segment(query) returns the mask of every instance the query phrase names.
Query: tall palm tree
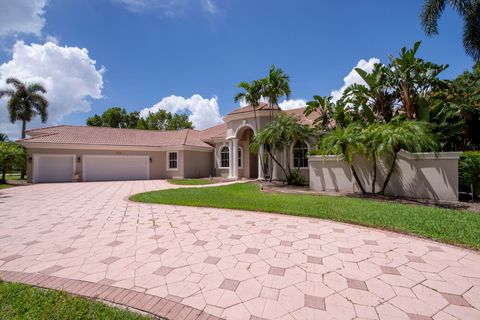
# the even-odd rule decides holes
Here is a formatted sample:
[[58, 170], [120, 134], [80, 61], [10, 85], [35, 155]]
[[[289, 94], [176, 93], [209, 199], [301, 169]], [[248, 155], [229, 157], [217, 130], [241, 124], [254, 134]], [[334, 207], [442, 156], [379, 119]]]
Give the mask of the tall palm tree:
[[464, 25], [463, 42], [466, 53], [476, 61], [480, 60], [480, 0], [425, 0], [420, 18], [421, 18], [421, 24], [427, 35], [433, 35], [438, 34], [438, 21], [444, 10], [447, 4], [461, 15], [464, 21]]
[[288, 99], [290, 97], [291, 91], [289, 83], [289, 76], [280, 68], [276, 68], [275, 65], [272, 65], [269, 70], [269, 75], [261, 80], [263, 85], [262, 95], [268, 99], [270, 110], [270, 117], [273, 118], [273, 110], [272, 110], [274, 106], [278, 107], [280, 105], [278, 103], [280, 98], [284, 96]]
[[256, 111], [260, 103], [262, 96], [262, 82], [259, 80], [255, 80], [249, 83], [249, 82], [244, 81], [241, 82], [236, 86], [244, 91], [237, 93], [234, 97], [234, 101], [237, 103], [243, 100], [244, 101], [253, 108], [256, 134], [258, 131], [258, 123], [257, 118]]
[[25, 138], [26, 123], [31, 121], [35, 116], [39, 115], [44, 124], [48, 118], [48, 106], [49, 104], [47, 100], [43, 95], [47, 92], [43, 85], [36, 83], [27, 84], [15, 78], [8, 78], [6, 81], [7, 84], [13, 85], [15, 90], [7, 89], [0, 90], [0, 99], [4, 96], [10, 97], [7, 104], [10, 120], [13, 124], [17, 121], [22, 121], [22, 130], [21, 135], [22, 139]]
[[284, 149], [297, 141], [304, 142], [311, 136], [311, 130], [308, 126], [298, 123], [298, 118], [281, 111], [277, 117], [266, 125], [254, 138], [250, 146], [250, 147], [253, 152], [257, 152], [263, 144], [267, 146], [266, 150], [273, 161], [278, 165], [287, 178], [292, 173], [289, 165], [287, 169], [280, 163], [274, 154], [273, 150], [280, 150]]
[[388, 86], [388, 77], [389, 73], [386, 66], [382, 64], [375, 64], [373, 70], [369, 73], [360, 68], [356, 68], [355, 70], [360, 77], [364, 80], [367, 85], [359, 84], [353, 84], [344, 91], [344, 96], [347, 103], [351, 103], [359, 105], [363, 107], [364, 111], [371, 111], [376, 118], [389, 123], [393, 116], [394, 105], [397, 99], [397, 94]]

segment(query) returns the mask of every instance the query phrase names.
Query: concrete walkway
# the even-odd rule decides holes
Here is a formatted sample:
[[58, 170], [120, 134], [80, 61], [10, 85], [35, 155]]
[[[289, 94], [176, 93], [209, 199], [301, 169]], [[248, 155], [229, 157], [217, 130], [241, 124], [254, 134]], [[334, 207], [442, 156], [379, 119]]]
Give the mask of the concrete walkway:
[[90, 282], [89, 294], [102, 287], [125, 288], [121, 304], [145, 308], [144, 296], [161, 301], [169, 319], [184, 319], [213, 316], [232, 319], [480, 319], [480, 257], [478, 253], [424, 240], [372, 229], [315, 219], [230, 210], [141, 204], [126, 201], [127, 195], [149, 190], [172, 188], [166, 181], [134, 181], [67, 184], [46, 184], [0, 190], [0, 278], [52, 287], [62, 279], [78, 280], [85, 285]]

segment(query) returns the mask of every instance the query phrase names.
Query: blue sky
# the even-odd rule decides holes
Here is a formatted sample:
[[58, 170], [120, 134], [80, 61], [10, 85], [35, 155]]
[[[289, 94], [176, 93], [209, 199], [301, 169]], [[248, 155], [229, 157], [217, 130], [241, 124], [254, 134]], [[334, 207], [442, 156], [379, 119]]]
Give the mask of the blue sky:
[[[84, 124], [87, 117], [113, 106], [121, 106], [131, 111], [153, 106], [166, 97], [173, 95], [177, 98], [159, 105], [174, 111], [185, 110], [196, 113], [201, 124], [205, 117], [218, 120], [218, 114], [211, 114], [201, 108], [219, 108], [219, 114], [223, 115], [236, 107], [232, 100], [238, 81], [255, 79], [265, 75], [271, 63], [282, 68], [291, 76], [292, 99], [307, 100], [314, 94], [327, 95], [343, 86], [345, 78], [361, 59], [377, 58], [387, 63], [389, 54], [397, 54], [402, 46], [411, 46], [416, 40], [423, 40], [419, 56], [432, 61], [451, 65], [442, 75], [449, 79], [471, 67], [473, 61], [465, 55], [462, 44], [462, 21], [454, 12], [446, 11], [440, 22], [440, 35], [426, 38], [419, 24], [419, 15], [423, 0], [397, 1], [371, 1], [197, 0], [18, 0], [13, 4], [8, 0], [0, 0], [9, 12], [0, 13], [0, 24], [9, 23], [1, 15], [18, 20], [25, 10], [36, 10], [39, 21], [28, 30], [12, 30], [0, 25], [0, 79], [4, 85], [4, 79], [10, 75], [24, 76], [28, 79], [63, 82], [60, 88], [53, 84], [51, 123]], [[0, 130], [13, 134], [14, 128], [0, 119]], [[12, 7], [25, 1], [30, 3], [19, 9]], [[76, 98], [75, 86], [82, 88]], [[45, 69], [40, 70], [35, 64], [42, 64]], [[43, 55], [49, 57], [46, 61], [38, 57]], [[55, 63], [60, 51], [61, 61]], [[44, 44], [53, 41], [47, 49]], [[72, 58], [71, 52], [75, 52], [77, 58]], [[195, 94], [202, 96], [189, 100]], [[86, 48], [88, 53], [77, 51]], [[30, 126], [41, 125], [33, 122]]]

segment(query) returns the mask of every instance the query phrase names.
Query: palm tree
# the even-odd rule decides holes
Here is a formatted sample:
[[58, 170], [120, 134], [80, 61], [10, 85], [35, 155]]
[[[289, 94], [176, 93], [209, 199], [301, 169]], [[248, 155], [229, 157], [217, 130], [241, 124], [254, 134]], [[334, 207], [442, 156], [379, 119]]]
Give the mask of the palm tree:
[[235, 104], [243, 100], [244, 101], [253, 108], [255, 125], [255, 129], [258, 134], [258, 124], [256, 112], [262, 97], [262, 81], [258, 80], [255, 80], [249, 83], [245, 81], [240, 82], [237, 87], [244, 90], [236, 94], [234, 97]]
[[270, 157], [282, 170], [286, 177], [290, 176], [292, 172], [289, 165], [286, 170], [274, 155], [273, 150], [282, 150], [289, 146], [293, 143], [298, 141], [303, 142], [307, 140], [311, 135], [311, 131], [309, 127], [298, 123], [298, 118], [283, 112], [280, 112], [275, 119], [268, 123], [254, 138], [250, 146], [252, 152], [258, 152], [258, 151], [262, 145], [268, 146], [264, 149], [266, 149]]
[[267, 77], [262, 79], [262, 83], [263, 87], [262, 92], [262, 96], [267, 97], [270, 109], [270, 114], [271, 120], [273, 117], [273, 106], [279, 107], [278, 103], [280, 98], [284, 96], [288, 99], [290, 97], [291, 91], [289, 83], [289, 76], [280, 68], [276, 68], [274, 64], [269, 68], [269, 73]]
[[388, 73], [388, 84], [399, 98], [400, 102], [400, 107], [403, 108], [408, 119], [411, 120], [428, 113], [428, 101], [433, 92], [444, 85], [444, 82], [438, 78], [438, 75], [448, 67], [448, 65], [438, 65], [431, 62], [427, 62], [415, 56], [420, 46], [421, 42], [419, 41], [414, 44], [413, 48], [409, 49], [402, 47], [399, 57], [394, 57], [390, 56], [390, 65], [384, 70]]
[[8, 136], [6, 134], [2, 133], [0, 133], [0, 142], [7, 142], [8, 140]]
[[476, 0], [425, 0], [420, 18], [422, 27], [429, 36], [438, 34], [438, 21], [444, 10], [447, 4], [454, 10], [458, 12], [464, 21], [463, 43], [467, 54], [477, 61], [480, 61], [480, 1]]
[[353, 164], [353, 158], [356, 153], [365, 154], [362, 132], [362, 127], [357, 123], [353, 123], [344, 128], [338, 127], [334, 130], [323, 136], [318, 145], [318, 153], [325, 155], [333, 154], [338, 156], [342, 155], [344, 159], [349, 165], [355, 180], [362, 193], [366, 193], [365, 189], [360, 180], [356, 170]]
[[331, 128], [331, 121], [335, 119], [335, 114], [336, 104], [332, 101], [333, 97], [329, 96], [322, 96], [314, 95], [313, 98], [314, 100], [307, 102], [307, 106], [304, 112], [305, 116], [308, 116], [314, 112], [317, 112], [319, 115], [314, 121], [315, 124], [320, 127], [322, 131], [329, 131]]
[[7, 78], [6, 83], [14, 86], [15, 90], [9, 89], [0, 90], [0, 99], [4, 96], [10, 97], [7, 104], [10, 120], [13, 124], [17, 121], [22, 121], [22, 130], [21, 135], [22, 139], [25, 138], [26, 123], [31, 121], [35, 116], [39, 115], [44, 124], [48, 118], [48, 102], [42, 94], [46, 94], [46, 89], [41, 84], [37, 83], [26, 84], [15, 78]]
[[398, 154], [402, 149], [411, 152], [417, 152], [436, 151], [438, 148], [438, 143], [435, 135], [431, 131], [431, 125], [422, 121], [399, 121], [386, 124], [378, 128], [382, 132], [378, 133], [380, 141], [378, 148], [379, 153], [390, 156], [392, 160], [390, 167], [380, 192], [383, 196], [395, 168]]
[[382, 64], [375, 64], [373, 70], [369, 73], [359, 67], [355, 69], [359, 76], [364, 80], [367, 85], [359, 84], [353, 84], [344, 91], [344, 98], [347, 103], [352, 103], [358, 106], [362, 106], [367, 119], [371, 114], [376, 118], [389, 123], [393, 117], [394, 105], [397, 99], [397, 95], [389, 86], [388, 72], [387, 67]]

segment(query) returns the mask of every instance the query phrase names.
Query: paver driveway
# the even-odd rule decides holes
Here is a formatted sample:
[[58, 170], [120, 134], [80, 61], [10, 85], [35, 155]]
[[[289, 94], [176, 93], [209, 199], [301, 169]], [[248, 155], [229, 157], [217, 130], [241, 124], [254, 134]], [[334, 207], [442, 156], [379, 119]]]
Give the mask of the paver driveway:
[[135, 181], [68, 184], [46, 184], [8, 189], [0, 192], [0, 270], [39, 272], [61, 277], [104, 283], [168, 298], [228, 319], [480, 319], [480, 255], [474, 252], [382, 231], [314, 219], [230, 210], [139, 204], [126, 201], [127, 195], [148, 190], [173, 187], [164, 181]]

